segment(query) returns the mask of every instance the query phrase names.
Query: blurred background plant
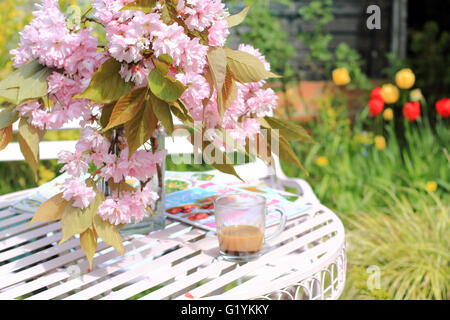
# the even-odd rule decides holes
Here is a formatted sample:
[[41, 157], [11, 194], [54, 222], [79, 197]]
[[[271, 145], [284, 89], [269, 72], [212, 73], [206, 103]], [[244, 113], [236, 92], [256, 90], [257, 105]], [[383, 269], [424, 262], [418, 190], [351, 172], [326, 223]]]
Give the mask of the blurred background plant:
[[312, 70], [318, 73], [324, 79], [328, 79], [331, 71], [335, 67], [347, 69], [352, 79], [349, 89], [359, 88], [357, 89], [369, 90], [371, 86], [366, 75], [362, 72], [361, 68], [364, 63], [360, 55], [356, 50], [349, 47], [349, 45], [343, 42], [338, 44], [334, 52], [330, 48], [330, 44], [333, 39], [332, 34], [326, 30], [326, 26], [334, 19], [333, 10], [333, 0], [311, 0], [307, 5], [303, 6], [299, 9], [299, 13], [302, 19], [312, 25], [312, 32], [304, 33], [299, 34], [299, 37], [304, 43], [310, 52], [306, 57], [306, 61]]
[[0, 25], [0, 79], [3, 79], [12, 69], [12, 62], [8, 51], [16, 47], [19, 39], [19, 33], [29, 21], [31, 17], [31, 3], [26, 0], [3, 0], [0, 4], [0, 15], [2, 23]]
[[280, 20], [274, 14], [270, 6], [272, 4], [280, 4], [291, 8], [293, 4], [291, 0], [246, 0], [242, 1], [236, 0], [229, 1], [229, 8], [232, 13], [238, 12], [246, 6], [252, 7], [245, 20], [239, 27], [231, 31], [234, 32], [230, 38], [229, 42], [234, 44], [238, 42], [249, 43], [260, 50], [262, 54], [266, 56], [271, 65], [272, 71], [283, 76], [282, 81], [287, 82], [296, 80], [296, 73], [293, 69], [290, 60], [295, 53], [295, 49], [288, 39], [288, 32], [283, 28]]

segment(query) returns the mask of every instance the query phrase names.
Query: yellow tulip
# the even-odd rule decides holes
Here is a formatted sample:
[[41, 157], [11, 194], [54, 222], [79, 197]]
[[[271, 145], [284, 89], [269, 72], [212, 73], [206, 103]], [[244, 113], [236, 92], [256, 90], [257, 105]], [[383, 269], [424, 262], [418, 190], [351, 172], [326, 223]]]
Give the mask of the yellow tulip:
[[327, 157], [321, 156], [316, 159], [316, 163], [317, 165], [322, 167], [328, 165], [328, 161]]
[[349, 73], [346, 68], [338, 68], [332, 71], [332, 78], [334, 83], [339, 86], [343, 86], [348, 84], [351, 80]]
[[382, 86], [382, 89], [381, 94], [385, 103], [390, 104], [397, 102], [400, 96], [400, 94], [399, 90], [395, 85], [391, 84], [386, 84]]
[[383, 113], [383, 118], [388, 121], [391, 121], [392, 120], [394, 115], [393, 114], [393, 110], [390, 108], [386, 108]]
[[437, 183], [434, 181], [428, 181], [426, 185], [426, 189], [431, 192], [433, 192], [437, 190]]
[[386, 141], [384, 137], [382, 136], [376, 136], [374, 139], [376, 148], [378, 149], [376, 150], [383, 150], [386, 146]]
[[414, 85], [415, 81], [415, 76], [411, 69], [407, 68], [406, 68], [397, 72], [395, 78], [397, 86], [402, 89], [409, 89]]

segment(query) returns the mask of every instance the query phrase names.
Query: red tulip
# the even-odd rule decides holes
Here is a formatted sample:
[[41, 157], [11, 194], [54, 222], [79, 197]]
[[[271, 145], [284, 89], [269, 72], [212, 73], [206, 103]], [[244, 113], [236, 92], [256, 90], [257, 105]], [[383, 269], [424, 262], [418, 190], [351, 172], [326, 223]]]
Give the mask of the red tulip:
[[381, 99], [371, 99], [368, 103], [370, 115], [373, 116], [375, 116], [381, 113], [383, 113], [382, 112], [384, 108], [384, 101]]
[[420, 107], [420, 103], [418, 102], [409, 102], [405, 104], [403, 108], [403, 113], [404, 117], [408, 119], [410, 121], [414, 121], [418, 118], [419, 118], [421, 112]]
[[378, 99], [382, 101], [383, 101], [383, 98], [381, 94], [382, 89], [381, 87], [377, 87], [373, 89], [370, 94], [370, 98], [373, 99]]
[[436, 102], [436, 108], [437, 112], [441, 117], [445, 118], [450, 117], [450, 98], [444, 98]]

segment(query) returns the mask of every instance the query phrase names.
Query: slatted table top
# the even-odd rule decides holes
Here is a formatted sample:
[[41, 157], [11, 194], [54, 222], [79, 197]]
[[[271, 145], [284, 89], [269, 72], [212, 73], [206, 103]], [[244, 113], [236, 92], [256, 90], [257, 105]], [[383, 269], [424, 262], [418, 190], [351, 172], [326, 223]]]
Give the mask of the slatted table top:
[[[123, 257], [103, 242], [99, 243], [91, 271], [78, 239], [72, 239], [60, 245], [56, 245], [62, 236], [60, 223], [39, 223], [26, 227], [33, 214], [14, 212], [8, 204], [25, 196], [27, 191], [0, 197], [0, 299], [196, 299], [200, 298], [221, 299], [252, 299], [260, 297], [267, 298], [273, 292], [289, 286], [326, 268], [344, 249], [344, 230], [342, 224], [333, 212], [321, 205], [316, 205], [301, 217], [288, 221], [286, 230], [272, 242], [271, 249], [255, 261], [239, 264], [223, 260], [219, 257], [218, 242], [215, 234], [178, 222], [167, 220], [165, 229], [146, 236], [131, 236], [124, 241], [125, 253]], [[342, 281], [344, 275], [331, 276], [331, 296], [338, 287], [333, 281]], [[322, 297], [326, 292], [321, 292]]]

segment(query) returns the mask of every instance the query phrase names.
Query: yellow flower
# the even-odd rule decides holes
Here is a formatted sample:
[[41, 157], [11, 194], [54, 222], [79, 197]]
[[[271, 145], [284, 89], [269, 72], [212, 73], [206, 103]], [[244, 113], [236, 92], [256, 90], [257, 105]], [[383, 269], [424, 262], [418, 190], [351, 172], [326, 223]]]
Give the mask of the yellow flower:
[[378, 151], [379, 150], [383, 150], [386, 146], [386, 141], [384, 137], [382, 136], [375, 136], [374, 141], [375, 141], [375, 145]]
[[415, 76], [411, 69], [406, 68], [397, 72], [395, 78], [397, 86], [402, 89], [409, 89], [414, 85], [415, 81]]
[[334, 83], [339, 86], [343, 86], [348, 84], [351, 80], [349, 73], [346, 68], [338, 68], [332, 71], [332, 78]]
[[393, 118], [393, 110], [390, 108], [386, 108], [383, 113], [383, 118], [388, 121], [391, 121]]
[[426, 185], [426, 189], [431, 192], [433, 192], [437, 190], [437, 183], [434, 181], [428, 181]]
[[316, 161], [315, 161], [318, 166], [322, 167], [328, 165], [328, 161], [327, 157], [321, 156], [317, 158]]
[[400, 94], [399, 90], [395, 85], [391, 84], [386, 84], [382, 86], [382, 89], [381, 94], [385, 103], [390, 104], [392, 104], [398, 101]]
[[421, 91], [421, 89], [415, 89], [410, 92], [410, 100], [414, 102], [420, 101], [424, 101], [424, 99], [423, 95]]

